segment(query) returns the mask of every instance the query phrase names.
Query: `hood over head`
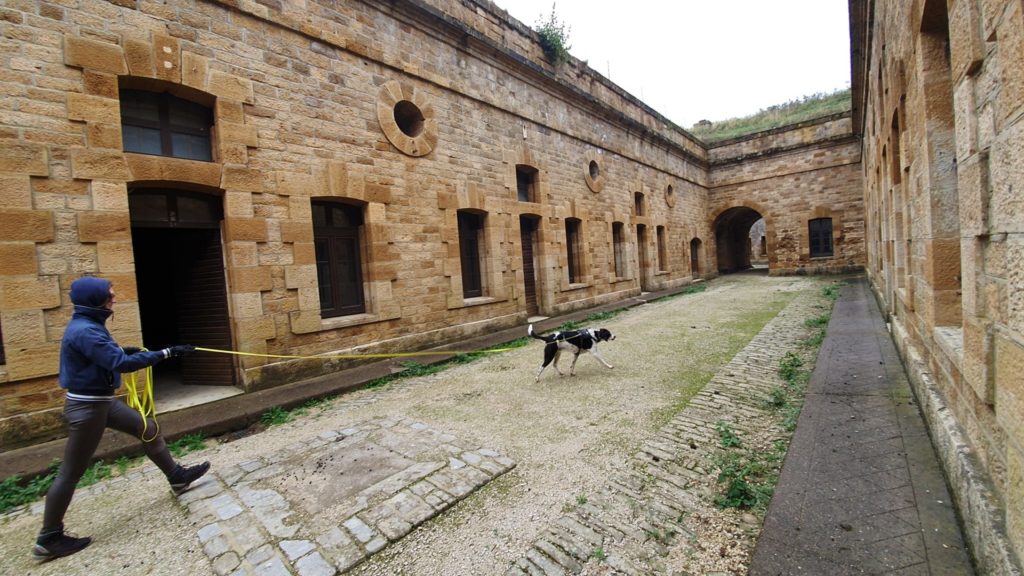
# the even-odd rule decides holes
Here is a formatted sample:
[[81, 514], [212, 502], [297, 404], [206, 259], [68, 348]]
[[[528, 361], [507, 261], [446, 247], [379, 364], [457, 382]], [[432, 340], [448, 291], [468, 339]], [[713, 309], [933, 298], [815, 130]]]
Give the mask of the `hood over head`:
[[103, 278], [89, 276], [77, 279], [72, 283], [70, 291], [70, 298], [73, 304], [93, 308], [100, 308], [106, 303], [110, 296], [111, 281]]

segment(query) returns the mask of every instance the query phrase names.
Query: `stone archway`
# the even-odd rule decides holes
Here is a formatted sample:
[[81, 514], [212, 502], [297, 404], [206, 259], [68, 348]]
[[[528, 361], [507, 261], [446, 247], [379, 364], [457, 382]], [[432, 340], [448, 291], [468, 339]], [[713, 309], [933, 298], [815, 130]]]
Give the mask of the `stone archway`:
[[[720, 213], [715, 219], [712, 227], [715, 233], [717, 266], [719, 273], [730, 273], [745, 270], [751, 268], [751, 248], [749, 236], [751, 228], [758, 220], [762, 219], [764, 215], [755, 208], [744, 206], [738, 206], [729, 208]], [[771, 246], [769, 241], [768, 251], [769, 266], [772, 258], [770, 252]]]

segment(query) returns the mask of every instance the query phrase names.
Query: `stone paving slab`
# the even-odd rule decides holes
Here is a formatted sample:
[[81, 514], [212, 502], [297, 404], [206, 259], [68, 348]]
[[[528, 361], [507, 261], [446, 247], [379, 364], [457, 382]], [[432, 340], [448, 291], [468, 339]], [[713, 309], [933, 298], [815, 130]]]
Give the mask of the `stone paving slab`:
[[191, 490], [178, 497], [198, 529], [196, 535], [216, 574], [223, 576], [294, 574], [302, 576], [329, 576], [349, 570], [490, 481], [515, 467], [515, 462], [490, 449], [469, 446], [422, 423], [403, 418], [379, 418], [340, 430], [327, 431], [305, 442], [295, 444], [267, 456], [208, 474]]

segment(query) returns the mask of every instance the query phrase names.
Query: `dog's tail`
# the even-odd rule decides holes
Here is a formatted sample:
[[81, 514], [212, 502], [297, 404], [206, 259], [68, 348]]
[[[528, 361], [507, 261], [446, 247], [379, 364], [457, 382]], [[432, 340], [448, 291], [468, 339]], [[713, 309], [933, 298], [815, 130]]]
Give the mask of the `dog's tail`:
[[534, 331], [533, 324], [528, 325], [528, 334], [529, 336], [543, 341], [548, 342], [549, 340], [543, 336], [538, 334]]

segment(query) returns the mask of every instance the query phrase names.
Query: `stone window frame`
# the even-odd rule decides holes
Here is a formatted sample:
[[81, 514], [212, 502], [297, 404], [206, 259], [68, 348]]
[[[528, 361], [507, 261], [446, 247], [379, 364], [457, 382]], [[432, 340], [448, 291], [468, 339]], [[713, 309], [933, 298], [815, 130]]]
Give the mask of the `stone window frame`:
[[626, 221], [624, 219], [611, 221], [610, 229], [610, 256], [612, 282], [629, 280], [631, 278], [628, 254], [630, 253], [630, 244]]
[[[540, 203], [540, 170], [533, 166], [528, 164], [515, 164], [514, 168], [516, 180], [516, 197], [519, 202]], [[526, 198], [524, 199], [523, 188], [526, 187]]]
[[[139, 80], [132, 77], [126, 76], [119, 79], [118, 99], [121, 111], [120, 122], [122, 133], [122, 150], [126, 153], [142, 154], [214, 163], [216, 147], [213, 139], [216, 114], [212, 103], [202, 101], [211, 99], [205, 94], [181, 94], [182, 90], [174, 85], [140, 85]], [[159, 121], [154, 123], [126, 118], [125, 111], [126, 93], [142, 93], [155, 95], [159, 111]], [[161, 151], [156, 153], [125, 149], [124, 134], [126, 127], [154, 129], [158, 131]], [[209, 124], [205, 131], [187, 126], [179, 126], [177, 131], [173, 125], [174, 118], [170, 113], [177, 102], [183, 102], [202, 109], [206, 114]], [[199, 158], [173, 154], [172, 136], [177, 134], [205, 137], [207, 147], [204, 151], [207, 157]]]
[[[286, 288], [298, 290], [300, 309], [290, 313], [290, 329], [293, 334], [306, 334], [348, 328], [401, 318], [401, 308], [392, 291], [392, 284], [397, 278], [397, 273], [389, 259], [394, 257], [391, 235], [392, 223], [387, 222], [387, 205], [390, 201], [390, 191], [382, 187], [368, 187], [361, 169], [350, 170], [349, 164], [336, 159], [327, 163], [326, 180], [316, 177], [304, 185], [302, 177], [288, 186], [301, 190], [302, 194], [294, 193], [289, 202], [293, 219], [288, 225], [287, 241], [295, 242], [296, 249], [309, 254], [308, 259], [286, 268]], [[315, 259], [314, 234], [312, 218], [312, 203], [313, 199], [339, 201], [363, 206], [363, 224], [360, 231], [365, 311], [360, 314], [346, 315], [322, 318]]]
[[[463, 299], [468, 300], [485, 297], [487, 293], [487, 259], [486, 241], [487, 213], [479, 210], [469, 209], [461, 209], [456, 211], [459, 252], [460, 273]], [[475, 274], [472, 269], [467, 273], [466, 261], [475, 261]], [[472, 229], [465, 223], [470, 219], [474, 220]], [[467, 250], [472, 247], [472, 254], [468, 254], [471, 258], [467, 258]]]
[[[808, 254], [811, 259], [833, 258], [836, 252], [835, 243], [835, 228], [834, 223], [831, 217], [819, 217], [807, 219]], [[814, 247], [816, 243], [820, 245], [823, 237], [823, 230], [819, 229], [818, 233], [822, 238], [816, 238], [814, 227], [816, 223], [823, 223], [828, 221], [828, 253], [820, 250], [816, 252]]]
[[669, 208], [673, 208], [676, 202], [675, 195], [676, 197], [675, 186], [671, 183], [666, 184], [664, 197], [666, 206]]
[[[383, 132], [388, 141], [404, 154], [414, 157], [421, 157], [429, 154], [436, 148], [438, 141], [438, 125], [435, 108], [431, 97], [426, 91], [398, 81], [394, 80], [384, 83], [379, 90], [376, 103], [376, 112], [378, 121]], [[411, 135], [402, 128], [403, 121], [398, 111], [399, 107], [418, 115], [416, 128]]]
[[567, 280], [570, 286], [584, 284], [583, 267], [584, 256], [582, 237], [583, 223], [581, 219], [573, 217], [564, 218], [565, 249]]
[[641, 191], [633, 191], [633, 215], [639, 217], [647, 216], [647, 203], [645, 194]]
[[657, 257], [656, 273], [661, 274], [667, 274], [669, 270], [667, 253], [668, 234], [667, 227], [663, 224], [655, 225], [655, 250]]
[[[329, 321], [335, 318], [365, 316], [370, 308], [370, 296], [366, 281], [368, 272], [367, 268], [368, 254], [365, 238], [367, 233], [366, 219], [367, 203], [341, 198], [316, 196], [310, 198], [311, 211], [316, 204], [325, 205], [342, 205], [357, 209], [360, 213], [360, 223], [356, 228], [355, 238], [357, 245], [357, 259], [361, 297], [361, 301], [357, 310], [353, 306], [353, 311], [347, 312], [340, 310], [324, 316], [323, 304], [321, 300], [321, 317], [325, 320]], [[316, 253], [316, 243], [324, 238], [318, 235], [317, 228], [314, 223], [313, 229], [314, 235], [314, 258]], [[319, 265], [317, 265], [317, 279], [318, 295], [322, 282], [320, 275]], [[328, 265], [333, 278], [335, 269], [335, 261], [330, 261]]]

